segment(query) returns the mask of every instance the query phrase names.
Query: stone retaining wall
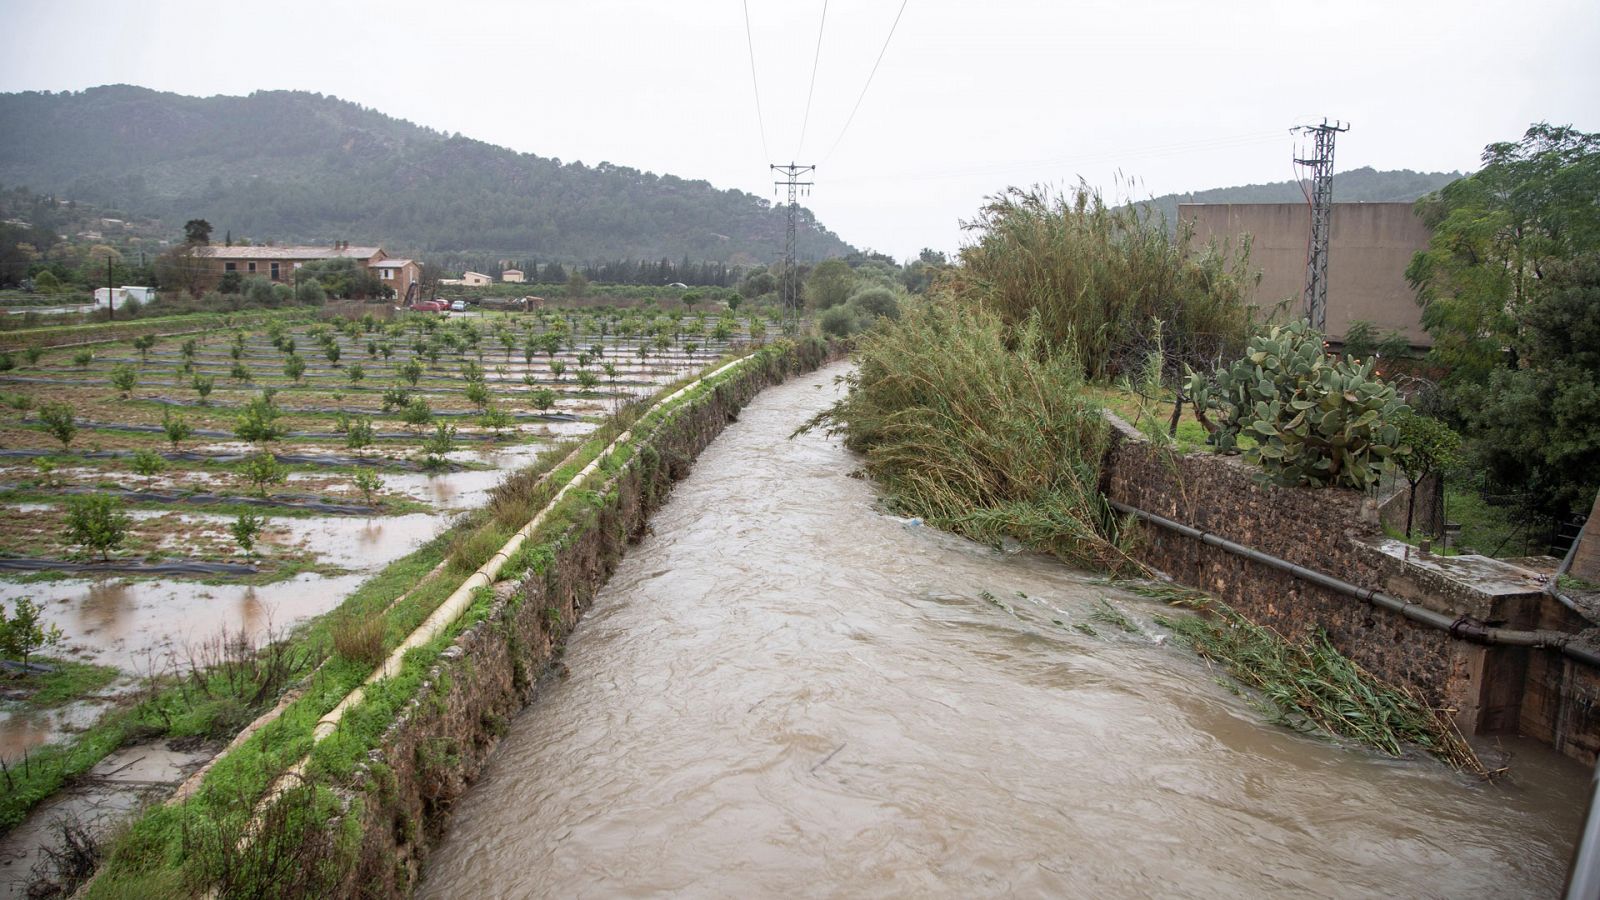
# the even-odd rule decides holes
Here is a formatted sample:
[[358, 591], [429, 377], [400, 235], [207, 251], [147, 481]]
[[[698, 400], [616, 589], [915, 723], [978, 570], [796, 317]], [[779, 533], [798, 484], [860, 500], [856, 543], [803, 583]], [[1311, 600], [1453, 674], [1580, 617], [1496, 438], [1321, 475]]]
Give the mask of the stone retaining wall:
[[[1590, 625], [1546, 596], [1535, 573], [1486, 557], [1421, 557], [1383, 534], [1377, 505], [1355, 490], [1282, 487], [1261, 482], [1259, 468], [1234, 457], [1203, 453], [1184, 454], [1152, 445], [1134, 429], [1112, 416], [1114, 431], [1101, 486], [1109, 498], [1188, 525], [1298, 565], [1451, 615], [1505, 628], [1577, 631]], [[1600, 676], [1550, 650], [1478, 645], [1163, 528], [1142, 525], [1137, 558], [1181, 583], [1212, 592], [1248, 618], [1294, 639], [1324, 631], [1335, 647], [1383, 679], [1415, 688], [1432, 704], [1453, 709], [1464, 733], [1523, 733], [1549, 743], [1573, 757], [1593, 764], [1600, 746], [1600, 718], [1591, 710], [1600, 691]]]
[[454, 803], [474, 781], [512, 717], [537, 697], [541, 678], [562, 652], [564, 641], [594, 596], [611, 576], [629, 544], [643, 532], [648, 519], [699, 454], [761, 389], [822, 365], [830, 356], [815, 345], [801, 345], [783, 357], [747, 367], [703, 396], [691, 400], [653, 434], [642, 441], [586, 519], [568, 530], [551, 565], [515, 584], [502, 583], [487, 617], [465, 630], [441, 656], [425, 682], [370, 756], [366, 775], [354, 789], [362, 835], [355, 866], [339, 895], [388, 898], [411, 895], [427, 856], [445, 830]]

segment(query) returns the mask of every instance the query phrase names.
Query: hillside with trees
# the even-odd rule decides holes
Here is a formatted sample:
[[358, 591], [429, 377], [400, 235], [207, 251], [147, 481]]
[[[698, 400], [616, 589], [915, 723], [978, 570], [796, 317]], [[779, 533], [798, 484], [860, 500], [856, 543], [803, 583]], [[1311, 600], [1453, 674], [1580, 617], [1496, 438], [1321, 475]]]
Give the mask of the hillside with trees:
[[[119, 84], [75, 92], [0, 93], [0, 182], [177, 223], [197, 217], [251, 239], [318, 243], [350, 238], [437, 257], [466, 252], [568, 262], [609, 259], [710, 261], [737, 264], [768, 262], [782, 253], [785, 213], [758, 195], [604, 162], [594, 165], [536, 156], [425, 128], [337, 98], [303, 92], [278, 91], [199, 98]], [[802, 210], [802, 247], [811, 259], [842, 255], [853, 249]]]
[[[1431, 173], [1406, 170], [1379, 170], [1364, 167], [1335, 173], [1334, 181], [1334, 202], [1379, 202], [1414, 201], [1462, 177], [1461, 173]], [[1164, 217], [1168, 223], [1175, 223], [1178, 204], [1193, 203], [1219, 204], [1230, 203], [1305, 203], [1306, 199], [1300, 182], [1282, 181], [1162, 195], [1143, 202], [1155, 213]]]

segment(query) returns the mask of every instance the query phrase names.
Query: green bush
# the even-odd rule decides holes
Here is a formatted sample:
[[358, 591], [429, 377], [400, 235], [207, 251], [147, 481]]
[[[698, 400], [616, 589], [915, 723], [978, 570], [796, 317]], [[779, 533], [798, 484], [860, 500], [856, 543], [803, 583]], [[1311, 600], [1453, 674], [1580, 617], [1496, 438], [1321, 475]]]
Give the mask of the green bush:
[[353, 476], [353, 484], [362, 494], [364, 499], [369, 506], [373, 504], [374, 494], [382, 490], [385, 485], [385, 480], [376, 472], [370, 469], [361, 469]]
[[246, 478], [257, 487], [261, 495], [265, 497], [270, 486], [283, 483], [287, 478], [287, 471], [270, 452], [262, 452], [252, 456], [243, 463], [242, 471]]
[[46, 623], [41, 614], [43, 608], [29, 597], [23, 596], [15, 601], [14, 612], [8, 616], [0, 605], [0, 652], [27, 665], [32, 655], [42, 649], [59, 644], [63, 641], [64, 635], [59, 626]]
[[847, 305], [838, 305], [825, 309], [818, 318], [818, 327], [824, 335], [841, 338], [851, 336], [860, 330], [860, 323], [856, 311]]
[[99, 552], [104, 560], [109, 558], [109, 553], [122, 545], [131, 526], [131, 517], [123, 512], [120, 499], [98, 494], [67, 498], [67, 540], [91, 552]]
[[125, 363], [116, 365], [111, 372], [110, 381], [113, 387], [121, 393], [124, 399], [128, 398], [137, 384], [138, 378], [137, 372], [133, 366]]
[[359, 449], [369, 446], [374, 442], [375, 436], [372, 421], [369, 417], [360, 417], [350, 421], [346, 433], [345, 446], [350, 449]]
[[269, 395], [264, 394], [251, 399], [240, 411], [234, 433], [241, 439], [252, 443], [279, 440], [287, 431], [275, 422], [281, 413]]
[[131, 455], [130, 466], [136, 474], [148, 478], [158, 474], [166, 468], [166, 460], [156, 452], [146, 449], [138, 449]]
[[899, 318], [899, 301], [894, 291], [883, 287], [872, 287], [861, 291], [850, 298], [849, 305], [854, 308], [869, 322], [878, 317], [893, 319]]
[[60, 402], [47, 402], [39, 406], [39, 419], [49, 433], [62, 443], [63, 449], [68, 448], [76, 433], [75, 415], [71, 406]]
[[174, 451], [178, 450], [181, 442], [190, 438], [193, 434], [194, 429], [184, 417], [174, 414], [169, 410], [164, 410], [162, 424], [163, 430]]
[[1407, 513], [1404, 532], [1408, 539], [1411, 535], [1418, 489], [1422, 481], [1429, 476], [1439, 475], [1462, 464], [1461, 436], [1440, 420], [1409, 411], [1395, 417], [1394, 423], [1398, 429], [1402, 448], [1394, 457], [1397, 466], [1409, 485]]
[[230, 526], [231, 533], [242, 550], [247, 554], [252, 554], [255, 543], [265, 524], [265, 517], [246, 512], [240, 514]]
[[1391, 385], [1373, 375], [1374, 362], [1355, 363], [1347, 357], [1331, 358], [1325, 353], [1321, 335], [1303, 321], [1273, 327], [1251, 340], [1244, 356], [1209, 377], [1191, 371], [1188, 391], [1198, 409], [1217, 412], [1214, 448], [1222, 452], [1237, 449], [1240, 436], [1249, 436], [1255, 443], [1244, 452], [1247, 459], [1261, 465], [1273, 480], [1288, 485], [1340, 486], [1363, 490], [1374, 484], [1402, 444], [1395, 418], [1408, 411]]

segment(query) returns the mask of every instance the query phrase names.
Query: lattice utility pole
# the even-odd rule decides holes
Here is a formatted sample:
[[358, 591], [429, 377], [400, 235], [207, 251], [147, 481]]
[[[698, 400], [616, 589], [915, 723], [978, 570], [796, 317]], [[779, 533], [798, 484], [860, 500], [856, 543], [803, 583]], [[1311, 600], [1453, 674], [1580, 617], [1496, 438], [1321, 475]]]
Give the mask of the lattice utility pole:
[[1348, 124], [1337, 121], [1331, 124], [1325, 118], [1320, 125], [1299, 127], [1293, 131], [1313, 136], [1315, 153], [1310, 159], [1295, 158], [1296, 163], [1310, 167], [1312, 174], [1311, 215], [1311, 232], [1304, 300], [1306, 313], [1312, 325], [1320, 331], [1326, 332], [1327, 294], [1327, 271], [1332, 209], [1332, 190], [1335, 134], [1349, 130]]
[[770, 165], [770, 169], [783, 175], [783, 180], [775, 181], [775, 187], [787, 187], [788, 198], [787, 221], [784, 268], [781, 284], [785, 333], [792, 334], [798, 330], [800, 301], [800, 289], [796, 257], [798, 195], [802, 188], [809, 195], [809, 188], [814, 182], [797, 180], [802, 176], [815, 170], [815, 165], [798, 165], [792, 162], [787, 165]]

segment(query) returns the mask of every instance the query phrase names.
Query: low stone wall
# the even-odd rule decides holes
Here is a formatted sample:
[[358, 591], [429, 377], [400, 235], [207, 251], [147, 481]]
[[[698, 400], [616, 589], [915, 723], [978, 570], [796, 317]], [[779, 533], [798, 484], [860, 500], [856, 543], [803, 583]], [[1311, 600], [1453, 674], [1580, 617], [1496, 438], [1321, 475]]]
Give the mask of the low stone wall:
[[[1109, 498], [1258, 550], [1271, 556], [1458, 617], [1504, 628], [1576, 631], [1590, 625], [1546, 596], [1535, 573], [1482, 557], [1423, 557], [1384, 536], [1376, 503], [1354, 490], [1281, 487], [1260, 481], [1260, 470], [1238, 458], [1207, 453], [1184, 454], [1154, 446], [1131, 427], [1112, 416], [1114, 434], [1104, 468], [1102, 488]], [[1294, 639], [1324, 631], [1335, 647], [1381, 678], [1415, 688], [1430, 703], [1453, 710], [1464, 733], [1525, 733], [1591, 764], [1600, 745], [1600, 717], [1590, 711], [1600, 677], [1552, 650], [1478, 645], [1158, 526], [1142, 526], [1136, 556], [1181, 583], [1213, 593], [1250, 619]]]
[[428, 853], [446, 829], [453, 804], [477, 776], [512, 716], [537, 697], [540, 678], [561, 654], [565, 638], [621, 560], [627, 545], [642, 533], [648, 519], [698, 455], [761, 389], [822, 365], [830, 355], [814, 345], [801, 345], [786, 355], [745, 369], [704, 395], [692, 400], [639, 445], [582, 523], [567, 530], [551, 565], [515, 584], [501, 583], [488, 616], [465, 630], [440, 657], [421, 688], [369, 757], [366, 776], [352, 790], [362, 835], [355, 867], [338, 893], [343, 896], [396, 897], [411, 895]]

